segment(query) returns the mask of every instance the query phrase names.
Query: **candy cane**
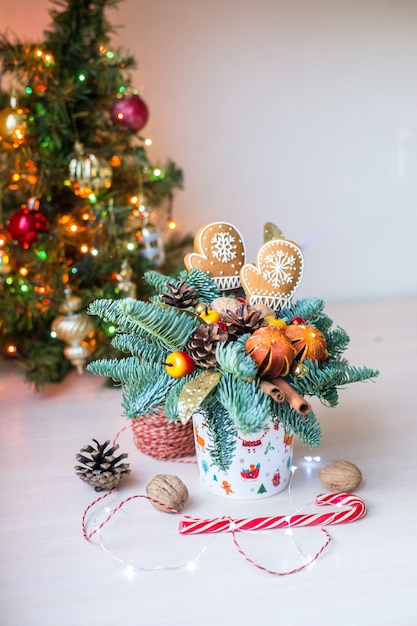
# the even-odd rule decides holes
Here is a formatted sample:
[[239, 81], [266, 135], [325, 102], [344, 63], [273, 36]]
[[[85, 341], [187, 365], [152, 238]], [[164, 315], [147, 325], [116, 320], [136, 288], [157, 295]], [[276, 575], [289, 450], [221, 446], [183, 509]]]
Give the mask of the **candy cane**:
[[350, 522], [362, 518], [366, 512], [366, 504], [354, 494], [346, 493], [338, 494], [321, 494], [316, 497], [316, 505], [322, 506], [335, 504], [348, 506], [347, 510], [317, 514], [296, 514], [288, 516], [283, 515], [271, 517], [261, 517], [249, 519], [243, 519], [221, 518], [184, 520], [180, 522], [179, 529], [180, 534], [216, 533], [221, 532], [260, 530], [284, 528], [303, 526], [322, 526]]

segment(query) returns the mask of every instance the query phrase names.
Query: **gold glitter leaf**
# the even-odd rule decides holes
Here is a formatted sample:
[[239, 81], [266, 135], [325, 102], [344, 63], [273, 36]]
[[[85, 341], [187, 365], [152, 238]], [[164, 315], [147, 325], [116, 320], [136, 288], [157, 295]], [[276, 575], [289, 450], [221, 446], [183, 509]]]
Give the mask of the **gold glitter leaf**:
[[205, 399], [209, 394], [217, 385], [221, 377], [221, 373], [210, 369], [206, 369], [200, 373], [197, 377], [188, 382], [181, 391], [178, 398], [178, 415], [181, 422], [185, 424], [189, 421]]
[[263, 235], [263, 243], [266, 243], [272, 240], [277, 239], [285, 239], [284, 235], [280, 229], [276, 225], [271, 222], [267, 222], [264, 226]]

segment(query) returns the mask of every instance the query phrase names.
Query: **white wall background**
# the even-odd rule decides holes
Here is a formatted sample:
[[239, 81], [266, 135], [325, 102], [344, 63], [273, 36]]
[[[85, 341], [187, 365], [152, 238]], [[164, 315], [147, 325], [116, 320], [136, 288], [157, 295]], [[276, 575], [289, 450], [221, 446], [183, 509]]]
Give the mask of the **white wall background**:
[[[151, 156], [162, 161], [171, 156], [185, 172], [185, 191], [176, 194], [175, 217], [181, 230], [194, 233], [204, 223], [221, 220], [234, 223], [245, 237], [248, 262], [254, 261], [265, 221], [274, 221], [288, 237], [303, 246], [306, 272], [296, 297], [317, 295], [330, 300], [407, 296], [417, 294], [417, 36], [417, 0], [127, 0], [108, 15], [113, 24], [122, 26], [116, 43], [134, 54], [140, 66], [134, 79], [150, 109], [150, 120], [144, 132], [152, 138]], [[11, 29], [21, 36], [39, 40], [49, 21], [47, 0], [0, 1], [0, 30]]]

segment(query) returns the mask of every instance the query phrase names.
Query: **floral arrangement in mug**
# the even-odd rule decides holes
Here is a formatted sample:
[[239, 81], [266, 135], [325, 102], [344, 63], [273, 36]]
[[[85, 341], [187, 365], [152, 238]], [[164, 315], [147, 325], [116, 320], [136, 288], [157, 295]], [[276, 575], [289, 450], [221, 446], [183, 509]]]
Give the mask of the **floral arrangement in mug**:
[[227, 470], [233, 457], [236, 429], [246, 434], [258, 432], [270, 417], [296, 435], [304, 445], [315, 448], [321, 441], [320, 425], [306, 398], [314, 396], [331, 408], [338, 404], [338, 387], [378, 376], [378, 371], [367, 367], [353, 367], [343, 356], [350, 339], [343, 329], [336, 327], [324, 310], [324, 300], [317, 298], [306, 298], [293, 303], [291, 298], [301, 279], [303, 268], [303, 254], [296, 244], [286, 239], [274, 224], [269, 223], [264, 226], [264, 240], [254, 264], [246, 264], [244, 240], [234, 226], [223, 221], [205, 225], [195, 236], [193, 252], [184, 258], [185, 269], [174, 278], [152, 270], [146, 272], [144, 278], [156, 293], [148, 302], [128, 298], [115, 301], [100, 299], [90, 304], [88, 312], [116, 325], [119, 330], [113, 340], [114, 347], [129, 355], [120, 359], [102, 359], [91, 362], [86, 368], [93, 373], [110, 377], [122, 384], [122, 408], [126, 417], [136, 419], [163, 410], [168, 419], [187, 423], [196, 411], [203, 412], [214, 443], [210, 453], [213, 462], [219, 469]]

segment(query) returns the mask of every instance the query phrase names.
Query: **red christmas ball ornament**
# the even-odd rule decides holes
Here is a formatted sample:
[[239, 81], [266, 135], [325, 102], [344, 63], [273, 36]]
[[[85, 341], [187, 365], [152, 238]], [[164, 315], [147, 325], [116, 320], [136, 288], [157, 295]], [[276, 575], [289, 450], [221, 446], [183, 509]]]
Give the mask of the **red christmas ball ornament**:
[[26, 248], [30, 247], [37, 239], [39, 234], [48, 231], [49, 225], [47, 219], [44, 214], [39, 211], [39, 202], [31, 198], [27, 205], [24, 205], [11, 216], [9, 222], [8, 233], [10, 237], [18, 241], [19, 244]]
[[149, 114], [148, 108], [145, 102], [141, 99], [139, 95], [134, 94], [125, 96], [116, 99], [111, 108], [111, 116], [114, 121], [117, 122], [135, 132], [140, 131], [146, 124], [148, 120]]

